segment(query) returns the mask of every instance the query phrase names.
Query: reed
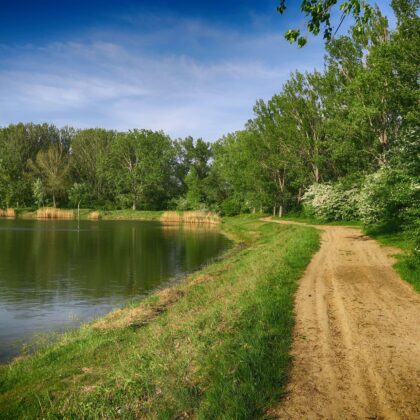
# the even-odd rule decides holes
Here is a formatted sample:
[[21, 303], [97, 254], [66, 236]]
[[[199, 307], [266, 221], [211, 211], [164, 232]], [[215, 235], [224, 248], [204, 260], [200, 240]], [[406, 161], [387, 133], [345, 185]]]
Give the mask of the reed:
[[65, 220], [73, 219], [75, 218], [74, 211], [72, 210], [65, 210], [56, 208], [44, 207], [45, 208], [41, 208], [36, 211], [36, 218], [39, 219], [67, 219]]
[[216, 225], [221, 223], [221, 219], [220, 216], [215, 213], [211, 212], [195, 211], [188, 211], [183, 213], [183, 222], [185, 223], [196, 224], [209, 224]]
[[174, 224], [178, 224], [182, 223], [187, 224], [198, 224], [217, 225], [221, 223], [221, 217], [215, 213], [210, 212], [196, 211], [186, 211], [181, 214], [178, 212], [172, 211], [168, 211], [164, 212], [160, 219], [161, 222], [165, 223]]
[[91, 220], [100, 220], [102, 217], [101, 213], [98, 211], [93, 211], [88, 214], [88, 219]]
[[0, 217], [9, 218], [14, 218], [16, 217], [16, 213], [14, 209], [12, 208], [7, 208], [6, 210], [0, 209]]
[[164, 223], [182, 223], [182, 217], [178, 212], [172, 211], [165, 211], [160, 218], [160, 221]]

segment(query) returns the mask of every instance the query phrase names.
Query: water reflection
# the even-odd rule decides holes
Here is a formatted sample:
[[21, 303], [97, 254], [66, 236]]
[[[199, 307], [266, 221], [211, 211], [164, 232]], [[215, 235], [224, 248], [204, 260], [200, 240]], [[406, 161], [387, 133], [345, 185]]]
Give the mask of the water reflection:
[[26, 340], [33, 332], [59, 330], [77, 325], [81, 322], [102, 314], [132, 298], [140, 296], [175, 276], [195, 269], [228, 247], [229, 241], [215, 229], [199, 229], [195, 227], [163, 226], [157, 222], [115, 221], [81, 221], [79, 227], [77, 221], [66, 221], [0, 220], [0, 360], [5, 360], [18, 351], [12, 342]]

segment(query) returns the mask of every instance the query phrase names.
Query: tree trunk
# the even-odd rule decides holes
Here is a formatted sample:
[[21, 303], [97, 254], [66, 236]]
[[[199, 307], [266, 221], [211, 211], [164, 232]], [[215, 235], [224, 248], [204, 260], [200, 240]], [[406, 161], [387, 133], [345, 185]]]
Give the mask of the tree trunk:
[[283, 205], [280, 205], [279, 208], [278, 216], [281, 217], [283, 216]]
[[53, 191], [52, 195], [53, 201], [53, 207], [56, 208], [56, 203], [55, 194]]
[[276, 205], [274, 205], [273, 210], [273, 216], [276, 216]]
[[136, 209], [136, 202], [134, 201], [133, 200], [132, 209], [133, 210], [135, 211]]
[[298, 193], [297, 199], [297, 203], [299, 206], [301, 201], [302, 195], [302, 189], [300, 186]]
[[319, 179], [320, 177], [319, 173], [319, 169], [317, 165], [315, 165], [314, 168], [314, 173], [315, 183], [319, 183]]
[[78, 214], [78, 221], [80, 218], [80, 201], [79, 201], [77, 206]]
[[255, 214], [256, 212], [256, 208], [254, 207], [253, 206], [252, 214]]

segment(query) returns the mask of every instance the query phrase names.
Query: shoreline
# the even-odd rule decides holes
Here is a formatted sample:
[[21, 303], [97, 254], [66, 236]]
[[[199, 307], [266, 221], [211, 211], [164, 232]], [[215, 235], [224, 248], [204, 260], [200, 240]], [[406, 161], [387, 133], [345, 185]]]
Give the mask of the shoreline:
[[[311, 227], [282, 226], [259, 221], [256, 217], [249, 216], [224, 219], [221, 230], [236, 242], [220, 259], [187, 276], [174, 286], [153, 293], [139, 303], [130, 304], [76, 330], [65, 334], [56, 343], [41, 349], [34, 355], [0, 367], [0, 415], [35, 417], [47, 412], [59, 415], [117, 415], [114, 409], [122, 407], [124, 415], [174, 415], [186, 412], [210, 416], [216, 412], [254, 414], [276, 398], [284, 385], [290, 361], [289, 352], [293, 322], [293, 298], [300, 276], [319, 245], [319, 233]], [[258, 391], [253, 391], [252, 381], [259, 383]], [[242, 383], [242, 391], [238, 391], [237, 383]]]

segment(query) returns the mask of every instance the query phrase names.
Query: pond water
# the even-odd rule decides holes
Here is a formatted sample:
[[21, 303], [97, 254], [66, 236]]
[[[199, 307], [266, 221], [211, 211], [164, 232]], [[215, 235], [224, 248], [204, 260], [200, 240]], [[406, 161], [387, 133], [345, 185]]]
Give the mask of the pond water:
[[229, 240], [215, 229], [185, 228], [177, 226], [164, 226], [158, 222], [122, 221], [68, 221], [0, 220], [0, 362], [5, 362], [20, 352], [23, 343], [29, 342], [39, 333], [61, 331], [78, 326], [83, 322], [104, 314], [129, 301], [143, 296], [152, 290], [170, 283], [184, 274], [195, 270], [220, 254], [230, 246]]

